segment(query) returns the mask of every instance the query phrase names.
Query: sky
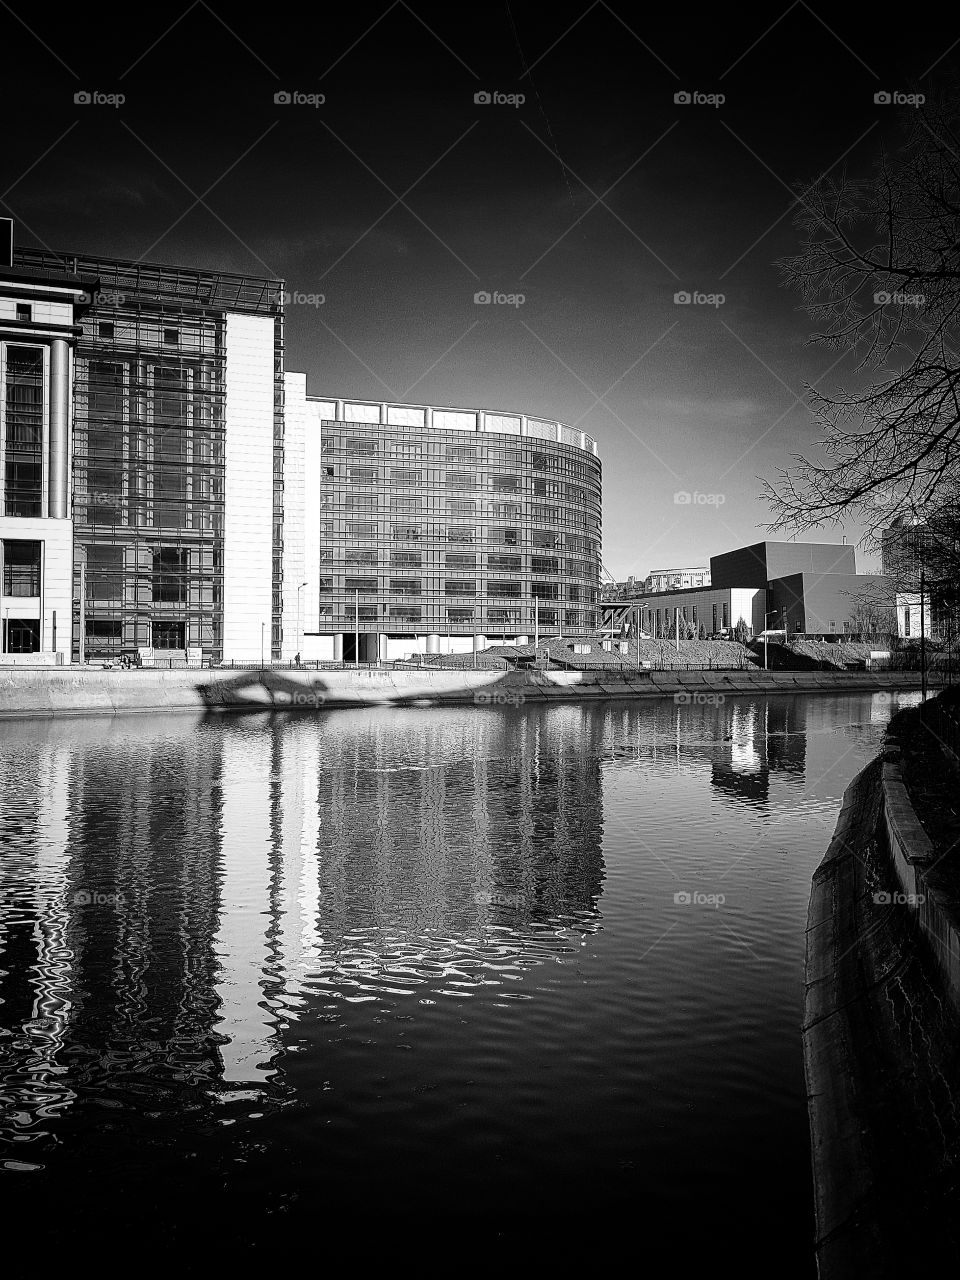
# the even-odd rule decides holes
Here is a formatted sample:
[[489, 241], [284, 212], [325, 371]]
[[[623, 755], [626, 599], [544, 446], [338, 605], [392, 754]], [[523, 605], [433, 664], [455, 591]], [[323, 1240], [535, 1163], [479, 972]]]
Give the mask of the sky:
[[[17, 243], [280, 278], [287, 282], [286, 368], [307, 372], [309, 394], [516, 410], [573, 424], [597, 438], [604, 472], [603, 564], [614, 577], [707, 562], [712, 555], [764, 537], [770, 516], [759, 491], [797, 452], [814, 450], [819, 433], [805, 402], [805, 384], [836, 389], [855, 378], [854, 361], [808, 343], [814, 327], [775, 263], [799, 248], [798, 193], [825, 172], [869, 175], [883, 147], [896, 147], [911, 107], [875, 102], [877, 92], [933, 93], [959, 71], [960, 18], [913, 25], [870, 5], [668, 6], [657, 16], [625, 3], [374, 4], [235, 7], [198, 0], [182, 6], [40, 8], [0, 0], [5, 135], [0, 162], [0, 213], [15, 218]], [[852, 523], [803, 538], [857, 541], [861, 531]]]

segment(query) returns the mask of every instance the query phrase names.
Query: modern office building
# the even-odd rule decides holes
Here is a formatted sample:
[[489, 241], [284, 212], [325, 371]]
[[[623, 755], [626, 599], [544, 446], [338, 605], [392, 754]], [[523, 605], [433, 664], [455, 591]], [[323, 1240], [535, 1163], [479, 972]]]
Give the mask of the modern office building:
[[48, 662], [70, 662], [73, 589], [74, 529], [72, 503], [71, 437], [74, 387], [74, 354], [86, 310], [88, 283], [73, 269], [46, 270], [43, 263], [16, 265], [12, 262], [12, 222], [0, 219], [0, 463], [0, 617], [0, 660], [10, 663], [34, 661], [42, 653]]
[[285, 517], [286, 537], [284, 656], [365, 661], [421, 653], [464, 652], [493, 643], [524, 643], [540, 635], [590, 635], [596, 631], [601, 527], [601, 468], [595, 440], [580, 430], [520, 413], [307, 397], [304, 375], [286, 375]]
[[0, 535], [3, 633], [0, 660], [50, 663], [130, 657], [208, 662], [311, 658], [374, 660], [411, 653], [455, 652], [546, 635], [590, 635], [596, 630], [601, 536], [601, 472], [595, 440], [576, 428], [523, 414], [308, 397], [305, 376], [283, 372], [283, 280], [14, 246], [10, 220], [0, 225]]
[[0, 530], [4, 542], [3, 658], [35, 661], [164, 655], [212, 662], [280, 657], [283, 620], [283, 281], [37, 249], [12, 248], [12, 230], [0, 238], [11, 261], [0, 263], [0, 376], [6, 385], [0, 419]]

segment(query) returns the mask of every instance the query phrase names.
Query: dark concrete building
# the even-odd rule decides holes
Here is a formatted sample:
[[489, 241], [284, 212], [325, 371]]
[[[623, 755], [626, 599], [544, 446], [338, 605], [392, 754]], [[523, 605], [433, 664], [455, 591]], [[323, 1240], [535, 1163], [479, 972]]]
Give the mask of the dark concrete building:
[[846, 544], [764, 541], [710, 558], [712, 586], [726, 588], [752, 587], [766, 590], [771, 580], [799, 573], [814, 575], [835, 574], [856, 575], [855, 547]]

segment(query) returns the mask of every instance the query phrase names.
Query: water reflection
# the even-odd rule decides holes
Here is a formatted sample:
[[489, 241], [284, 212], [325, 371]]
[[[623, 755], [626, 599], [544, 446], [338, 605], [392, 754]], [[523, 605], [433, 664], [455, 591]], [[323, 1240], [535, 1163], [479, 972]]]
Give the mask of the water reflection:
[[[221, 1220], [256, 1245], [273, 1238], [282, 1213], [293, 1239], [312, 1241], [319, 1218], [385, 1203], [409, 1221], [473, 1211], [487, 1226], [511, 1209], [533, 1223], [612, 1220], [635, 1238], [680, 1235], [694, 1203], [704, 1240], [715, 1240], [748, 1202], [771, 1230], [800, 1243], [810, 1238], [807, 1124], [798, 1042], [803, 934], [811, 874], [830, 838], [844, 785], [874, 752], [894, 703], [858, 696], [505, 708], [377, 709], [297, 716], [124, 719], [0, 725], [0, 1166], [9, 1214], [54, 1204], [64, 1237], [112, 1204], [117, 1222]], [[723, 890], [724, 912], [678, 905], [677, 889]]]
[[312, 1001], [472, 994], [487, 987], [515, 999], [523, 972], [571, 949], [575, 939], [599, 928], [603, 865], [598, 720], [566, 706], [535, 717], [504, 717], [497, 712], [345, 713], [320, 720], [260, 717], [145, 729], [134, 722], [3, 726], [2, 891], [0, 906], [2, 1133], [20, 1152], [51, 1137], [50, 1123], [81, 1095], [103, 1107], [145, 1108], [153, 1118], [199, 1107], [213, 1087], [276, 1083], [284, 1033]]

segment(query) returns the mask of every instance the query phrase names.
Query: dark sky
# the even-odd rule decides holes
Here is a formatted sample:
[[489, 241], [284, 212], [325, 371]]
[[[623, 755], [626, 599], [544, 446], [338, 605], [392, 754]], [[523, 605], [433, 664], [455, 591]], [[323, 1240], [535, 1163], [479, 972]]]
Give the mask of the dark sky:
[[[579, 425], [599, 439], [604, 469], [604, 560], [616, 576], [693, 562], [763, 535], [759, 481], [817, 438], [802, 397], [804, 380], [837, 386], [854, 366], [805, 343], [812, 325], [781, 281], [773, 261], [797, 248], [791, 187], [832, 167], [868, 174], [883, 141], [895, 146], [908, 108], [874, 104], [877, 90], [932, 93], [958, 72], [960, 21], [943, 10], [932, 31], [870, 5], [662, 6], [662, 17], [627, 4], [377, 4], [234, 7], [218, 4], [41, 8], [0, 1], [4, 135], [0, 195], [22, 243], [283, 277], [290, 292], [325, 298], [288, 308], [287, 367], [307, 371], [310, 393], [521, 409]], [[725, 295], [722, 305], [675, 305], [680, 290]], [[326, 96], [323, 106], [274, 103], [278, 90]], [[79, 90], [126, 96], [123, 105], [74, 104]], [[474, 303], [480, 290], [523, 295], [522, 305]], [[479, 91], [526, 96], [522, 105], [474, 103]], [[680, 90], [727, 98], [721, 105], [674, 103]]]

